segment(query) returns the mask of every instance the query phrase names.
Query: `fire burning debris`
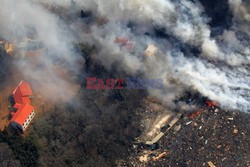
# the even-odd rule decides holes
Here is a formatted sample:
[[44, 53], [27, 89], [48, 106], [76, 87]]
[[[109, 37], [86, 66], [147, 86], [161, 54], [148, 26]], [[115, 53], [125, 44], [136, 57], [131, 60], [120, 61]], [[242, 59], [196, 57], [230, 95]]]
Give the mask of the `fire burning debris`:
[[[249, 144], [242, 144], [247, 141], [247, 129], [243, 128], [247, 123], [249, 126], [249, 114], [241, 115], [241, 113], [232, 112], [223, 110], [217, 106], [208, 106], [207, 103], [212, 101], [205, 101], [201, 104], [196, 104], [199, 106], [204, 106], [197, 111], [191, 113], [192, 117], [187, 113], [175, 124], [173, 128], [154, 144], [150, 146], [143, 144], [135, 144], [133, 148], [132, 154], [129, 159], [128, 166], [194, 166], [236, 166], [249, 165], [248, 156], [249, 158]], [[146, 117], [151, 114], [143, 112], [145, 113], [141, 113], [145, 119], [151, 119]], [[241, 158], [241, 162], [233, 160], [236, 157]], [[238, 130], [241, 129], [241, 132]]]

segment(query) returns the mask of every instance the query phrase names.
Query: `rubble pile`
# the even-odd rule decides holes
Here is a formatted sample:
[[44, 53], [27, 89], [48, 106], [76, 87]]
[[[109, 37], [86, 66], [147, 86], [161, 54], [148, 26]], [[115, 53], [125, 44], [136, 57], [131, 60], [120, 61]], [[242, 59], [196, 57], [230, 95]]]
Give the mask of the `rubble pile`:
[[221, 110], [221, 109], [212, 106], [199, 110], [199, 114], [195, 114], [191, 117], [187, 115], [176, 124], [168, 133], [163, 136], [159, 142], [159, 149], [151, 150], [144, 147], [136, 147], [133, 154], [130, 158], [130, 163], [128, 166], [193, 166], [217, 167], [222, 166], [232, 166], [236, 167], [249, 166], [250, 164], [250, 120], [250, 115], [246, 113]]

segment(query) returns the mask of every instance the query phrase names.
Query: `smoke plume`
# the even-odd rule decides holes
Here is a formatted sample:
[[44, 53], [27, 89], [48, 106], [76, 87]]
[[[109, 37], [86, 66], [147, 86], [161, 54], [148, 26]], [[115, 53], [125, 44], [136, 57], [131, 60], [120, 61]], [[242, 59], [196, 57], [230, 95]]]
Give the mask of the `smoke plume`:
[[[111, 69], [115, 65], [120, 71], [124, 71], [130, 75], [136, 75], [143, 72], [144, 77], [153, 78], [160, 78], [164, 79], [164, 90], [147, 90], [152, 94], [160, 98], [166, 103], [173, 107], [173, 100], [182, 95], [183, 92], [187, 90], [200, 92], [201, 94], [219, 102], [223, 107], [245, 111], [249, 111], [250, 84], [249, 67], [250, 62], [249, 37], [249, 22], [250, 18], [249, 7], [249, 1], [233, 0], [229, 0], [228, 4], [233, 14], [232, 25], [228, 28], [218, 27], [222, 33], [212, 36], [209, 24], [210, 18], [206, 15], [205, 10], [202, 5], [198, 1], [180, 0], [176, 1], [166, 0], [111, 0], [107, 1], [93, 0], [45, 0], [41, 1], [37, 0], [30, 1], [26, 0], [3, 0], [0, 10], [0, 35], [9, 40], [20, 36], [27, 36], [29, 29], [35, 30], [36, 37], [44, 43], [50, 52], [40, 60], [46, 67], [46, 69], [52, 69], [57, 58], [63, 59], [65, 67], [69, 68], [73, 71], [76, 71], [74, 64], [78, 61], [75, 55], [70, 49], [70, 43], [75, 40], [94, 44], [98, 50], [97, 58], [107, 69]], [[52, 72], [47, 71], [45, 76], [38, 70], [32, 70], [28, 69], [27, 75], [31, 76], [37, 80], [44, 77], [51, 83], [59, 83], [60, 87], [64, 87], [68, 83], [68, 79], [58, 77]], [[127, 49], [114, 42], [115, 37], [125, 37], [136, 43], [133, 51]], [[143, 53], [149, 44], [155, 44], [159, 49], [155, 56], [150, 59], [144, 57]], [[67, 15], [70, 17], [63, 17], [55, 15], [51, 12], [50, 8], [60, 9], [61, 15]], [[83, 19], [79, 18], [80, 10], [91, 13]], [[54, 90], [53, 86], [49, 86], [52, 92]]]
[[[47, 10], [47, 9], [40, 5], [26, 0], [2, 0], [0, 8], [0, 37], [17, 45], [25, 39], [29, 38], [41, 41], [45, 49], [44, 54], [36, 57], [28, 57], [24, 58], [26, 54], [19, 53], [15, 56], [20, 58], [14, 60], [14, 67], [17, 74], [22, 76], [17, 76], [17, 83], [21, 80], [18, 79], [25, 79], [31, 82], [33, 87], [35, 88], [34, 91], [37, 91], [48, 100], [58, 101], [59, 100], [65, 100], [74, 95], [78, 86], [74, 84], [72, 76], [79, 71], [78, 70], [76, 64], [78, 58], [71, 48], [71, 44], [74, 40], [73, 36], [60, 18]], [[73, 74], [64, 75], [70, 70]]]

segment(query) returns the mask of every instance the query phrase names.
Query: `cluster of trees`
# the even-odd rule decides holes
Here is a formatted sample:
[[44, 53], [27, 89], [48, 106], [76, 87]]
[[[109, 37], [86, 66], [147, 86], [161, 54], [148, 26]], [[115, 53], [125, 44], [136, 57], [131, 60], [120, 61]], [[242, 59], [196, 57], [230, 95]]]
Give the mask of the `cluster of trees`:
[[139, 100], [134, 99], [135, 96], [139, 97], [141, 93], [139, 92], [123, 92], [122, 95], [125, 96], [124, 101], [111, 102], [109, 98], [110, 93], [105, 90], [99, 91], [83, 90], [74, 101], [66, 106], [56, 105], [52, 111], [46, 111], [42, 117], [36, 120], [32, 126], [32, 132], [30, 136], [37, 139], [36, 141], [39, 149], [39, 164], [46, 166], [114, 166], [117, 160], [126, 158], [129, 154], [129, 152], [135, 137], [140, 135], [139, 124], [139, 117], [134, 115], [135, 108], [139, 107]]
[[10, 147], [9, 147], [7, 143], [0, 143], [0, 166], [3, 167], [7, 166], [10, 167], [20, 167], [21, 165], [20, 161], [18, 160], [16, 160], [16, 159]]
[[33, 166], [37, 166], [38, 152], [35, 139], [31, 137], [27, 137], [25, 138], [19, 135], [10, 133], [6, 130], [0, 133], [0, 145], [3, 147], [0, 147], [0, 160], [3, 159], [0, 163], [2, 163], [2, 166], [28, 166], [32, 167]]

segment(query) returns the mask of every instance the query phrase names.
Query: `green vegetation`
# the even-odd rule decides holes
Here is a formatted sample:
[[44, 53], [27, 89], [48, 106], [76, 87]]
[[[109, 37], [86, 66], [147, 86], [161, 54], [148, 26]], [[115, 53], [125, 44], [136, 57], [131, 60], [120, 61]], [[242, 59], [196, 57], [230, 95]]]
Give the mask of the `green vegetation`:
[[15, 159], [20, 161], [21, 165], [24, 166], [30, 167], [37, 166], [37, 162], [38, 158], [39, 157], [35, 139], [31, 137], [27, 137], [25, 138], [19, 135], [11, 135], [4, 131], [5, 132], [1, 132], [0, 139], [0, 141], [5, 143], [9, 145], [9, 148], [12, 150], [14, 157], [15, 155]]
[[22, 166], [30, 166], [28, 167], [36, 166], [37, 164], [38, 155], [38, 151], [35, 142], [36, 141], [32, 138], [31, 137], [23, 138], [20, 136], [18, 136], [14, 135], [8, 139], [8, 143], [11, 148], [12, 149], [15, 156], [21, 162]]

